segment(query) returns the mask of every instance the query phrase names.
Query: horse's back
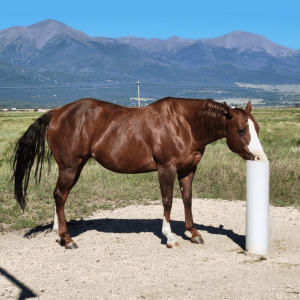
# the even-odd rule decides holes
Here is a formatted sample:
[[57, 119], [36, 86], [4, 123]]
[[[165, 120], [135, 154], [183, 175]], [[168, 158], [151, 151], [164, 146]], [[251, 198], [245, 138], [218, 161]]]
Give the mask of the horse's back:
[[[150, 132], [145, 118], [145, 114], [137, 108], [128, 108], [103, 101], [92, 99], [82, 99], [64, 106], [57, 111], [52, 119], [48, 129], [50, 145], [59, 160], [59, 156], [68, 157], [68, 159], [75, 159], [76, 157], [93, 156], [100, 164], [109, 169], [117, 172], [128, 173], [148, 172], [156, 170], [156, 165], [153, 159]], [[61, 149], [59, 154], [57, 149]]]

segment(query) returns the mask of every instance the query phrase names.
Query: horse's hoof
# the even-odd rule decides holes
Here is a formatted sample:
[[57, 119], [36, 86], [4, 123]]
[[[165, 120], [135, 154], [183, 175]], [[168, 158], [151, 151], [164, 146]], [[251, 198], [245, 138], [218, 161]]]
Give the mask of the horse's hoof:
[[65, 242], [63, 238], [60, 238], [55, 241], [61, 246], [65, 246]]
[[198, 244], [204, 244], [204, 241], [201, 236], [197, 236], [191, 239], [192, 244], [193, 243]]
[[167, 247], [173, 249], [179, 249], [180, 247], [179, 243], [177, 241], [174, 241], [167, 243]]
[[74, 249], [78, 248], [78, 247], [75, 242], [73, 242], [69, 243], [66, 247], [65, 245], [65, 249]]

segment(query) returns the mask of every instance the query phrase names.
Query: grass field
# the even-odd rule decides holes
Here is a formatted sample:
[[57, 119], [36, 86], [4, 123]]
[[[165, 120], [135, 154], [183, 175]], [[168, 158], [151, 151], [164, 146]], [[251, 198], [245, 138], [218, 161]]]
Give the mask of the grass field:
[[[56, 183], [58, 171], [56, 163], [52, 161], [51, 172], [47, 176], [46, 165], [43, 174], [41, 184], [36, 186], [32, 177], [29, 185], [27, 199], [27, 205], [24, 215], [18, 206], [13, 196], [13, 188], [9, 180], [11, 176], [10, 159], [16, 141], [41, 113], [0, 113], [0, 225], [0, 231], [9, 228], [34, 227], [41, 224], [51, 223], [54, 215], [54, 205], [53, 192]], [[270, 162], [270, 203], [279, 206], [291, 205], [300, 207], [300, 170], [299, 166], [300, 154], [300, 109], [256, 109], [252, 112], [260, 126], [260, 139], [266, 154]], [[132, 204], [142, 204], [146, 205], [161, 198], [156, 172], [138, 175], [125, 175], [109, 172], [91, 159], [84, 168], [78, 182], [70, 194], [66, 206], [66, 215], [68, 220], [81, 218], [98, 209], [112, 209]], [[208, 146], [201, 162], [198, 167], [193, 186], [193, 197], [204, 198], [219, 198], [233, 200], [237, 199], [244, 200], [246, 196], [246, 162], [228, 149], [225, 140], [220, 140]], [[175, 181], [174, 197], [180, 197], [178, 183]]]

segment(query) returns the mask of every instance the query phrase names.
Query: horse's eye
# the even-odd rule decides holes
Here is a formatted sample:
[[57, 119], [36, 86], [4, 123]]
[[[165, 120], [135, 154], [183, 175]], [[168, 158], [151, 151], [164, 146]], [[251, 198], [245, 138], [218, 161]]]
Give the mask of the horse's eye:
[[245, 130], [241, 129], [238, 129], [238, 133], [241, 135], [244, 135], [245, 134]]

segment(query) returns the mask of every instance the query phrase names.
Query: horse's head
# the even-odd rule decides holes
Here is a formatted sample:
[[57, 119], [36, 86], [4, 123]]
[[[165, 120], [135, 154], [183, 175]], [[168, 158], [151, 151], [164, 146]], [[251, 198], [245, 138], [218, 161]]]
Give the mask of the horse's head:
[[225, 115], [227, 119], [226, 124], [226, 135], [227, 143], [231, 151], [239, 154], [243, 159], [248, 160], [268, 160], [264, 152], [258, 137], [259, 127], [253, 116], [250, 114], [252, 107], [250, 100], [247, 105], [245, 110], [239, 109], [233, 109], [226, 105], [225, 105], [228, 112]]

